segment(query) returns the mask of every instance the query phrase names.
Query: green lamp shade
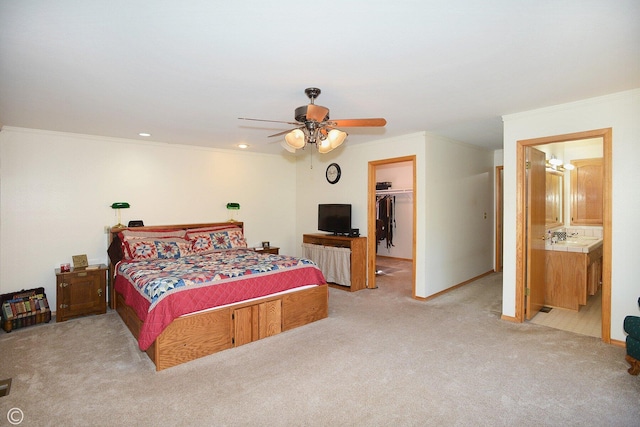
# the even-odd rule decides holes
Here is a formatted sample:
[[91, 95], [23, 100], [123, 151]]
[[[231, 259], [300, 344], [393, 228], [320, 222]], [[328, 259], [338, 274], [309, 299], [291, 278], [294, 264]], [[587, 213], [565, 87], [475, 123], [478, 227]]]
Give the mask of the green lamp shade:
[[226, 207], [230, 210], [239, 210], [240, 208], [240, 204], [238, 203], [227, 203]]
[[116, 202], [111, 205], [111, 208], [116, 209], [130, 208], [130, 204], [126, 202]]

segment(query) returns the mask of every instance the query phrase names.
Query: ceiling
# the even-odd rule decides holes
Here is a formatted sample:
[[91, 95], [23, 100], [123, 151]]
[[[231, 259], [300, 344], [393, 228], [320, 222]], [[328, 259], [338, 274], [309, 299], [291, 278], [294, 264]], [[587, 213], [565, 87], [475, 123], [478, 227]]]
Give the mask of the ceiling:
[[385, 128], [348, 128], [347, 145], [423, 131], [427, 131], [494, 150], [502, 147], [502, 115], [589, 98], [640, 87], [640, 2], [636, 0], [487, 0], [402, 1], [390, 0], [305, 2], [285, 0], [216, 1], [46, 0], [0, 0], [0, 121], [1, 125], [136, 139], [139, 132], [150, 132], [152, 141], [233, 149], [241, 142], [250, 144], [249, 151], [285, 153], [278, 138], [267, 137], [290, 127], [274, 123], [240, 121], [239, 116], [293, 122], [295, 108], [309, 103], [303, 89], [316, 86], [323, 91], [315, 103], [331, 108], [331, 119], [385, 117], [388, 123]]

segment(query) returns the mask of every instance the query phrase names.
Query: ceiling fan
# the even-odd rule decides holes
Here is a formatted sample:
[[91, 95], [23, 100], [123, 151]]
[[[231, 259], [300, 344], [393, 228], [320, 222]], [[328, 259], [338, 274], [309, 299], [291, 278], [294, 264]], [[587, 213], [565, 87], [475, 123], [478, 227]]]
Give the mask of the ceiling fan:
[[307, 143], [316, 145], [319, 153], [328, 153], [342, 144], [347, 137], [347, 133], [337, 128], [352, 127], [382, 127], [386, 125], [386, 120], [382, 118], [343, 119], [331, 120], [329, 116], [329, 109], [314, 103], [315, 99], [320, 95], [321, 90], [317, 88], [306, 88], [305, 93], [310, 100], [310, 104], [296, 108], [295, 117], [296, 122], [257, 119], [249, 118], [238, 118], [244, 120], [280, 123], [284, 123], [295, 126], [295, 128], [268, 136], [273, 137], [285, 135], [283, 146], [291, 152], [304, 148]]

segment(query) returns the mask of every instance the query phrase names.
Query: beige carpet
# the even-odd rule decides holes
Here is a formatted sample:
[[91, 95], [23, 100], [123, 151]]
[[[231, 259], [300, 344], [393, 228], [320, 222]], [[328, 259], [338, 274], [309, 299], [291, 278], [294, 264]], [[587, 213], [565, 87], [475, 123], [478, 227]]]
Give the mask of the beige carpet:
[[640, 424], [640, 378], [628, 375], [623, 348], [602, 344], [599, 339], [532, 324], [513, 324], [499, 319], [501, 276], [497, 273], [425, 303], [411, 299], [406, 289], [392, 281], [378, 280], [378, 288], [351, 293], [330, 289], [330, 318], [286, 333], [156, 373], [151, 362], [141, 352], [116, 313], [32, 327], [0, 334], [0, 379], [13, 377], [10, 396], [0, 397], [0, 426], [8, 425], [6, 414], [13, 408], [19, 408], [25, 416], [21, 426], [123, 425], [294, 426], [425, 426], [516, 426], [636, 426]]

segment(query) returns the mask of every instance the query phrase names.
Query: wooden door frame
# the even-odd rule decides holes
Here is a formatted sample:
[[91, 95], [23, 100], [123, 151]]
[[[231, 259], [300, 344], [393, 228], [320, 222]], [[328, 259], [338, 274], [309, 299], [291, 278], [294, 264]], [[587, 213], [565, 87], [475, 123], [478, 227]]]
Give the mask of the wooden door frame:
[[412, 162], [412, 170], [413, 190], [412, 188], [413, 222], [412, 251], [412, 297], [416, 299], [416, 211], [416, 155], [406, 156], [368, 162], [368, 183], [367, 238], [367, 288], [376, 288], [376, 278], [375, 274], [376, 268], [376, 176], [376, 167], [383, 165], [397, 163], [408, 162]]
[[495, 210], [496, 214], [495, 223], [495, 249], [494, 272], [502, 271], [503, 267], [503, 260], [502, 256], [503, 246], [503, 189], [503, 179], [502, 174], [504, 166], [495, 166], [495, 195], [496, 205]]
[[604, 128], [595, 130], [517, 141], [516, 177], [516, 302], [515, 319], [520, 322], [524, 321], [525, 292], [526, 280], [526, 247], [525, 243], [526, 227], [525, 151], [525, 147], [553, 143], [568, 142], [585, 139], [602, 138], [603, 142], [603, 257], [602, 280], [602, 342], [611, 343], [611, 292], [612, 232], [612, 128]]

